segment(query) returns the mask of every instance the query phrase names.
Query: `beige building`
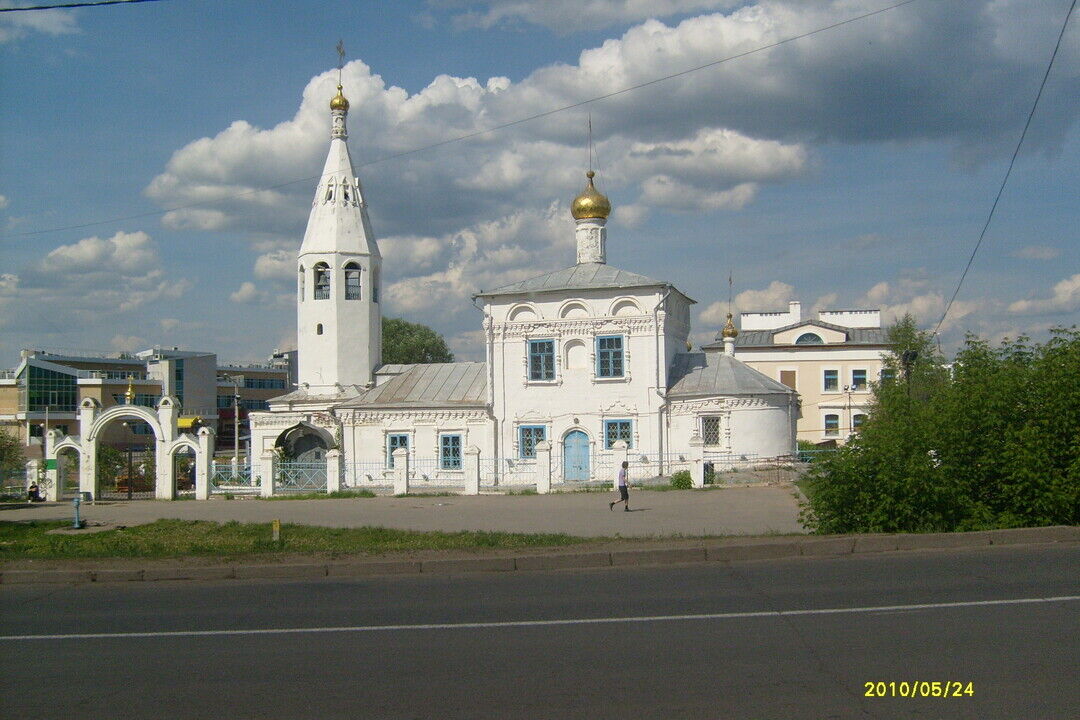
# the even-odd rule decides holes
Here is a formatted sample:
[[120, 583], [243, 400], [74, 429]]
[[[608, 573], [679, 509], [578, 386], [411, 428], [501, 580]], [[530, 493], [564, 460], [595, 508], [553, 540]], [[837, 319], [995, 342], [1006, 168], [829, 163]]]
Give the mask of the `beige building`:
[[[866, 418], [871, 397], [870, 383], [879, 381], [882, 365], [882, 354], [888, 350], [878, 309], [820, 310], [816, 318], [803, 320], [800, 302], [791, 302], [786, 312], [745, 312], [740, 314], [740, 328], [735, 340], [736, 357], [749, 366], [797, 391], [801, 400], [797, 425], [797, 439], [816, 443], [831, 441], [843, 443]], [[716, 341], [702, 349], [723, 349], [722, 337], [718, 336]]]

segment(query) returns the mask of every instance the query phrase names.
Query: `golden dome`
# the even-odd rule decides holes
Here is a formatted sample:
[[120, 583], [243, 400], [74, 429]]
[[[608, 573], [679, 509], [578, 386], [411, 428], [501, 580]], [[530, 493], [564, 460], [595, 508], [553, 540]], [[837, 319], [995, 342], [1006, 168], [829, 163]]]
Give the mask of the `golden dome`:
[[337, 94], [330, 102], [330, 110], [337, 110], [348, 111], [349, 107], [349, 103], [342, 93], [343, 87], [339, 84], [337, 87]]
[[732, 313], [727, 313], [727, 321], [721, 333], [723, 338], [734, 338], [738, 336], [738, 331], [735, 326], [732, 319]]
[[611, 204], [607, 197], [597, 191], [593, 183], [594, 172], [590, 169], [586, 174], [589, 181], [584, 191], [573, 200], [571, 208], [572, 215], [575, 219], [594, 218], [606, 219], [611, 211]]

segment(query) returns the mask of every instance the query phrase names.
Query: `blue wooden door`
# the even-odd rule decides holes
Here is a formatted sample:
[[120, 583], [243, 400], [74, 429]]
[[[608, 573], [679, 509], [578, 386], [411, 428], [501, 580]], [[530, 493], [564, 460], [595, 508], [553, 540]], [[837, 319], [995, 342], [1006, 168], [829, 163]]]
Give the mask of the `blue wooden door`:
[[575, 430], [565, 436], [563, 446], [563, 477], [565, 482], [582, 482], [589, 480], [589, 448], [588, 437], [584, 432]]

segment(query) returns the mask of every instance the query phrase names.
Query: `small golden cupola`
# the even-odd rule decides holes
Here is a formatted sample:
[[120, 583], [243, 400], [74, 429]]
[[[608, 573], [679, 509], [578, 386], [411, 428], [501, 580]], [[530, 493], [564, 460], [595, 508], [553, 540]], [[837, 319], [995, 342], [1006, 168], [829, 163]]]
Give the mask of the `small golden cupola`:
[[586, 174], [588, 179], [587, 188], [572, 201], [571, 212], [575, 220], [591, 218], [600, 219], [606, 219], [611, 211], [611, 205], [609, 199], [598, 191], [594, 185], [593, 178], [595, 174], [591, 169]]
[[330, 100], [330, 110], [339, 110], [347, 112], [349, 109], [349, 102], [343, 94], [343, 86], [339, 84], [337, 86], [337, 94]]
[[721, 333], [723, 338], [734, 338], [738, 336], [738, 331], [733, 322], [732, 315], [729, 311], [727, 315], [727, 321]]

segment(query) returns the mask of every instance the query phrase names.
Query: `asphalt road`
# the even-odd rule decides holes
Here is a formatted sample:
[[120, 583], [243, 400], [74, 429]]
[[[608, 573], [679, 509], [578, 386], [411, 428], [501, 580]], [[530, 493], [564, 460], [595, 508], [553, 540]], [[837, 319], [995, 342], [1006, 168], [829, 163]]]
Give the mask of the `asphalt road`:
[[[1080, 654], [1080, 546], [1059, 545], [797, 559], [769, 562], [561, 572], [325, 580], [310, 582], [146, 583], [77, 586], [0, 586], [0, 716], [23, 718], [815, 718], [1074, 718], [1080, 699], [1077, 658]], [[970, 682], [972, 696], [865, 698], [866, 682], [919, 683]]]

